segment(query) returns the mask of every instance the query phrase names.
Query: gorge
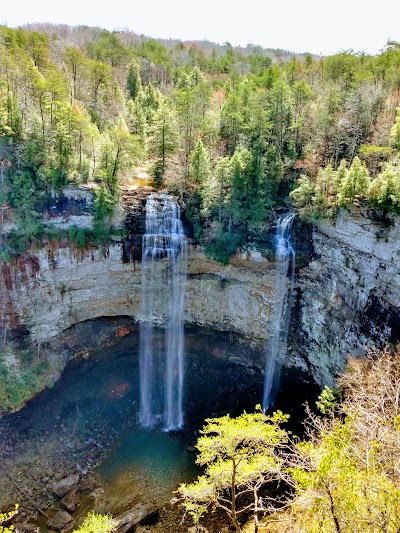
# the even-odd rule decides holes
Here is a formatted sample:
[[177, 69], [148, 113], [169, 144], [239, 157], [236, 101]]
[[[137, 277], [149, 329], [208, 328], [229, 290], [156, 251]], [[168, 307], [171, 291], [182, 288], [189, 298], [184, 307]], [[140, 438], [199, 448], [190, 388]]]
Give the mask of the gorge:
[[375, 533], [378, 522], [385, 533], [400, 531], [399, 395], [400, 385], [400, 138], [399, 43], [392, 41], [376, 55], [346, 51], [327, 57], [247, 46], [154, 39], [125, 30], [35, 24], [22, 28], [0, 27], [0, 533], [18, 532], [137, 533], [248, 533], [270, 531], [274, 533]]
[[[228, 409], [234, 413], [254, 408], [265, 393], [265, 352], [272, 335], [288, 331], [287, 351], [277, 347], [277, 363], [285, 376], [275, 404], [289, 412], [317, 390], [314, 384], [332, 384], [335, 377], [345, 366], [347, 353], [360, 353], [360, 337], [365, 347], [396, 341], [400, 288], [397, 271], [397, 243], [399, 228], [396, 219], [375, 220], [370, 212], [341, 212], [335, 224], [319, 224], [310, 231], [294, 221], [292, 237], [288, 232], [294, 215], [281, 216], [277, 224], [278, 262], [268, 260], [254, 250], [233, 258], [226, 267], [206, 258], [200, 247], [188, 244], [185, 305], [185, 369], [186, 375], [182, 409], [186, 412], [185, 432], [199, 429], [202, 418]], [[157, 215], [167, 216], [169, 228], [176, 215], [158, 205], [154, 231], [146, 223], [146, 205], [152, 207], [151, 192], [139, 191], [124, 207], [124, 220], [134, 232], [141, 226], [142, 234], [127, 233], [127, 241], [110, 245], [107, 249], [80, 251], [70, 246], [41, 250], [2, 267], [1, 300], [3, 304], [3, 324], [7, 324], [7, 332], [23, 339], [27, 335], [44, 346], [53, 346], [62, 356], [61, 369], [75, 353], [91, 353], [89, 361], [105, 345], [120, 346], [116, 353], [125, 353], [127, 342], [134, 342], [133, 357], [136, 365], [145, 354], [143, 339], [153, 341], [145, 348], [161, 355], [169, 352], [168, 322], [171, 316], [171, 288], [179, 293], [174, 283], [166, 284], [171, 267], [166, 256], [174, 250], [169, 235], [161, 237], [157, 246], [151, 241], [161, 232]], [[61, 413], [61, 421], [70, 433], [71, 448], [100, 435], [102, 484], [111, 483], [103, 504], [116, 511], [120, 509], [111, 493], [129, 505], [123, 494], [139, 460], [147, 472], [146, 459], [127, 452], [127, 446], [149, 446], [135, 428], [140, 409], [139, 368], [129, 370], [129, 364], [120, 377], [105, 386], [104, 407], [100, 407], [98, 395], [95, 419], [88, 401], [76, 398], [75, 403], [86, 431], [81, 434], [74, 414], [67, 418]], [[46, 429], [31, 422], [39, 417], [22, 410], [22, 420], [29, 418], [33, 441], [18, 432], [24, 447], [39, 449], [37, 441]], [[144, 241], [143, 255], [150, 254], [152, 259], [144, 268], [138, 259], [126, 260], [127, 250], [138, 237]], [[109, 415], [117, 420], [113, 404], [107, 404], [113, 396], [122, 416], [118, 431], [107, 437], [103, 429]], [[164, 502], [169, 485], [156, 475], [156, 488], [140, 477], [159, 503]], [[293, 292], [290, 325], [282, 320], [288, 284]], [[6, 465], [19, 447], [4, 428], [2, 439], [12, 451]], [[154, 458], [167, 444], [150, 437]], [[112, 357], [103, 349], [102, 362], [111, 357], [106, 375], [114, 376]], [[164, 379], [156, 371], [156, 389], [163, 397]], [[171, 456], [172, 465], [185, 452], [185, 447], [177, 447]], [[194, 475], [191, 461], [179, 475], [183, 478]], [[88, 416], [97, 421], [93, 427], [99, 432], [94, 434], [87, 427]], [[125, 418], [134, 422], [124, 441]], [[93, 379], [99, 383], [104, 380], [101, 365]], [[141, 317], [153, 314], [153, 323], [144, 325]], [[146, 283], [146, 267], [151, 271], [150, 288]], [[125, 480], [117, 475], [122, 465], [127, 474]], [[179, 228], [176, 232], [176, 247], [183, 234]], [[297, 264], [295, 269], [292, 245], [297, 249]], [[142, 337], [150, 326], [151, 337]], [[115, 322], [106, 325], [104, 315]], [[56, 391], [66, 383], [62, 377]], [[207, 328], [191, 333], [193, 327]], [[88, 467], [97, 461], [89, 457]], [[178, 264], [178, 275], [182, 276], [182, 267]], [[63, 407], [56, 407], [59, 413], [66, 412]], [[143, 289], [147, 306], [143, 308]], [[87, 341], [96, 338], [94, 347]], [[154, 413], [162, 412], [162, 403]], [[118, 441], [116, 451], [109, 454]], [[172, 298], [173, 305], [181, 304]]]
[[[399, 304], [399, 283], [396, 263], [399, 229], [397, 219], [388, 217], [382, 221], [373, 218], [373, 213], [342, 212], [335, 224], [319, 224], [312, 230], [311, 239], [304, 240], [294, 231], [298, 253], [298, 264], [294, 281], [294, 297], [286, 364], [308, 370], [319, 384], [331, 383], [335, 376], [344, 366], [347, 353], [359, 353], [359, 337], [364, 346], [396, 342]], [[23, 255], [15, 262], [2, 265], [1, 287], [2, 319], [8, 331], [17, 335], [29, 335], [35, 342], [44, 343], [75, 324], [103, 316], [130, 316], [137, 321], [141, 315], [141, 270], [139, 260], [125, 261], [127, 244], [115, 243], [104, 249], [78, 250], [71, 247], [45, 248], [32, 255]], [[198, 246], [189, 244], [188, 251], [186, 287], [185, 324], [195, 324], [217, 330], [239, 333], [261, 345], [265, 344], [271, 330], [274, 312], [276, 272], [274, 263], [253, 252], [235, 257], [227, 267], [207, 258]], [[163, 325], [167, 322], [169, 301], [160, 289], [157, 299], [156, 322]], [[157, 278], [168, 267], [162, 260], [151, 265]], [[145, 220], [145, 211], [142, 207], [136, 218]], [[333, 326], [332, 337], [325, 341], [327, 333]], [[128, 206], [127, 223], [133, 225]], [[308, 235], [302, 226], [300, 233]]]

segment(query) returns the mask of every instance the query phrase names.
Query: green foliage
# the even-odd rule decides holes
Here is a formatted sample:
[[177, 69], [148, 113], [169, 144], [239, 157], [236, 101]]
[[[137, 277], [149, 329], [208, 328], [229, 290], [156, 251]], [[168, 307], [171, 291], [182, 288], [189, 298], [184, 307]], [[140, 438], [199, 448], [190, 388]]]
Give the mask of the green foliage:
[[318, 409], [323, 415], [327, 415], [332, 414], [334, 410], [338, 407], [339, 395], [338, 391], [334, 390], [327, 386], [325, 386], [318, 398], [316, 405]]
[[316, 186], [314, 182], [309, 178], [305, 175], [301, 175], [297, 183], [297, 186], [290, 194], [299, 213], [303, 218], [317, 218], [319, 212], [315, 208], [315, 204], [314, 199], [316, 195]]
[[2, 524], [8, 521], [15, 516], [18, 512], [19, 505], [15, 504], [14, 510], [11, 511], [6, 513], [0, 513], [0, 533], [12, 533], [14, 530], [14, 526], [3, 526]]
[[[83, 228], [79, 229], [75, 226], [72, 226], [68, 228], [67, 233], [68, 238], [77, 245], [77, 247], [82, 249], [86, 247], [87, 242], [88, 234]], [[99, 207], [100, 212], [101, 211], [103, 207]], [[99, 222], [104, 219], [100, 218]], [[95, 221], [96, 219], [96, 214], [95, 216]], [[98, 198], [97, 196], [96, 199]]]
[[39, 392], [54, 382], [58, 375], [57, 364], [58, 366], [57, 358], [52, 359], [42, 358], [29, 352], [23, 352], [19, 351], [9, 344], [5, 343], [0, 349], [0, 412], [12, 412], [21, 408], [25, 403]]
[[222, 225], [218, 223], [215, 223], [212, 228], [212, 232], [208, 234], [207, 240], [205, 244], [205, 255], [223, 264], [228, 264], [230, 258], [237, 250], [240, 245], [244, 244], [243, 239], [243, 235], [233, 233], [226, 231]]
[[[129, 181], [136, 166], [146, 164], [158, 187], [164, 184], [179, 194], [189, 208], [198, 235], [211, 243], [217, 222], [224, 232], [247, 237], [257, 231], [264, 231], [271, 209], [287, 204], [293, 178], [293, 168], [302, 170], [303, 175], [292, 196], [301, 213], [312, 218], [334, 218], [338, 206], [347, 207], [355, 205], [371, 191], [371, 203], [378, 208], [397, 211], [395, 181], [392, 170], [383, 173], [384, 163], [395, 164], [399, 143], [399, 111], [396, 118], [392, 102], [400, 85], [400, 51], [392, 42], [377, 56], [345, 52], [319, 59], [306, 54], [301, 57], [250, 45], [245, 48], [222, 45], [171, 43], [148, 39], [134, 41], [123, 32], [78, 28], [70, 40], [54, 39], [52, 30], [44, 26], [37, 31], [0, 27], [0, 136], [8, 142], [5, 158], [12, 166], [0, 199], [1, 206], [11, 205], [13, 218], [19, 225], [13, 236], [16, 249], [25, 250], [43, 234], [40, 218], [41, 195], [52, 189], [58, 191], [68, 184], [92, 181], [105, 186], [112, 197], [117, 197], [120, 185]], [[95, 227], [95, 234], [105, 238], [104, 228]], [[375, 177], [380, 173], [378, 181], [369, 189], [370, 176]], [[349, 168], [338, 165], [341, 160], [348, 161]]]
[[101, 515], [90, 512], [82, 524], [78, 529], [73, 529], [77, 533], [113, 533], [116, 529], [117, 523], [108, 515]]
[[179, 133], [176, 118], [174, 113], [166, 103], [162, 103], [154, 115], [152, 124], [149, 129], [149, 138], [148, 142], [150, 155], [155, 159], [153, 166], [152, 171], [156, 184], [160, 186], [163, 182], [166, 168], [168, 160], [173, 153], [177, 150], [179, 141]]
[[338, 195], [338, 201], [340, 205], [347, 206], [356, 202], [361, 197], [365, 197], [370, 183], [370, 177], [367, 169], [364, 163], [362, 163], [358, 157], [355, 157], [349, 169], [340, 185]]
[[398, 108], [397, 109], [397, 113], [395, 122], [390, 132], [390, 140], [392, 145], [396, 150], [400, 151], [400, 107]]
[[123, 171], [133, 167], [137, 162], [141, 152], [141, 149], [137, 139], [130, 134], [126, 122], [121, 116], [116, 125], [108, 127], [105, 131], [102, 137], [102, 142], [100, 150], [100, 163], [96, 171], [97, 179], [105, 184], [109, 192], [113, 195], [117, 194], [120, 176]]
[[306, 531], [312, 533], [356, 533], [382, 531], [394, 533], [400, 528], [399, 503], [400, 499], [398, 457], [399, 449], [399, 414], [397, 392], [400, 381], [400, 372], [398, 354], [372, 352], [363, 360], [351, 359], [346, 373], [342, 376], [340, 383], [344, 395], [337, 418], [327, 417], [322, 420], [312, 416], [308, 422], [313, 429], [309, 440], [298, 444], [292, 474], [297, 484], [297, 497], [290, 508], [294, 532]]
[[140, 67], [138, 63], [133, 59], [129, 63], [128, 67], [127, 84], [127, 88], [129, 95], [132, 100], [135, 100], [138, 94], [142, 89], [142, 85], [140, 75]]
[[368, 191], [368, 198], [371, 204], [386, 211], [391, 211], [400, 214], [400, 165], [399, 160], [395, 162], [386, 164], [383, 171], [371, 182]]
[[210, 173], [210, 159], [207, 150], [200, 139], [196, 144], [194, 149], [191, 155], [190, 168], [190, 181], [197, 185], [204, 183], [208, 180]]
[[[110, 220], [114, 211], [115, 203], [115, 197], [112, 196], [105, 186], [102, 186], [95, 191], [94, 208], [94, 213], [93, 232], [92, 237], [94, 242], [98, 244], [105, 244], [108, 242], [111, 232]], [[86, 243], [86, 237], [84, 232], [78, 231], [76, 235], [76, 242], [79, 247], [83, 248]]]
[[43, 226], [40, 213], [36, 209], [38, 203], [42, 195], [42, 193], [35, 182], [32, 172], [28, 170], [20, 170], [13, 175], [12, 182], [12, 189], [9, 196], [10, 204], [14, 207], [18, 226], [11, 236], [18, 251], [23, 251], [27, 249], [33, 240], [40, 238], [43, 234]]
[[[260, 409], [254, 414], [245, 413], [233, 419], [229, 415], [219, 418], [207, 419], [196, 446], [199, 452], [196, 461], [199, 465], [205, 467], [205, 473], [191, 484], [181, 484], [177, 491], [185, 509], [197, 523], [209, 507], [222, 509], [228, 516], [235, 531], [241, 531], [239, 520], [244, 511], [252, 510], [256, 516], [260, 505], [259, 490], [263, 485], [283, 479], [282, 468], [283, 463], [277, 452], [288, 440], [287, 432], [279, 426], [289, 419], [279, 411], [270, 416], [265, 415]], [[253, 505], [248, 505], [247, 498], [251, 494], [254, 499]]]

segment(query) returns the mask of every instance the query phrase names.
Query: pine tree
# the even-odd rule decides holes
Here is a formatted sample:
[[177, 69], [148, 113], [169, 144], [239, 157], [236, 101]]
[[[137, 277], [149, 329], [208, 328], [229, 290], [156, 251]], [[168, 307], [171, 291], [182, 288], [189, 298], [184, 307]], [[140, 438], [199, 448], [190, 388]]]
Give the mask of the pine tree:
[[139, 92], [142, 88], [142, 84], [140, 74], [140, 67], [136, 60], [132, 59], [128, 65], [127, 84], [127, 90], [129, 95], [132, 100], [135, 100]]
[[364, 162], [363, 164], [358, 157], [355, 157], [342, 182], [339, 189], [338, 198], [339, 204], [343, 206], [355, 203], [358, 197], [361, 197], [366, 195], [371, 180], [367, 169]]
[[230, 172], [229, 157], [224, 157], [219, 159], [213, 172], [211, 173], [201, 189], [202, 198], [203, 212], [207, 217], [213, 218], [216, 216], [221, 223], [226, 216], [225, 208], [229, 197], [231, 184], [230, 179]]
[[191, 155], [190, 168], [190, 174], [191, 182], [197, 187], [201, 186], [208, 180], [210, 173], [210, 160], [209, 155], [201, 140], [198, 140], [193, 151]]
[[163, 181], [168, 159], [177, 149], [179, 144], [179, 135], [176, 118], [173, 112], [167, 104], [168, 103], [162, 103], [156, 113], [155, 112], [153, 123], [149, 129], [149, 149], [150, 155], [155, 161], [153, 165], [153, 172], [156, 183], [160, 185]]
[[[283, 448], [288, 439], [287, 433], [279, 426], [288, 420], [288, 416], [278, 412], [269, 417], [260, 410], [253, 414], [244, 413], [234, 419], [229, 416], [208, 419], [196, 446], [199, 452], [196, 462], [205, 468], [205, 473], [191, 484], [181, 484], [177, 491], [185, 509], [197, 523], [209, 507], [222, 510], [228, 516], [234, 531], [241, 532], [240, 520], [245, 512], [252, 511], [257, 532], [259, 513], [263, 508], [260, 490], [265, 484], [283, 481], [285, 477], [283, 462], [277, 453], [279, 449]], [[269, 503], [273, 505], [273, 498], [269, 497]], [[279, 503], [277, 498], [275, 504]]]

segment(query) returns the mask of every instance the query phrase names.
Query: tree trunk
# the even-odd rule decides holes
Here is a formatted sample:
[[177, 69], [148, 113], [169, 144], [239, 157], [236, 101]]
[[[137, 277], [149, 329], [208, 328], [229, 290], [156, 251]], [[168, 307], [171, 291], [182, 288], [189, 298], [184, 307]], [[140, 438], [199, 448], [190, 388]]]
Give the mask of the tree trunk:
[[236, 511], [236, 489], [235, 485], [236, 475], [236, 464], [234, 459], [233, 461], [233, 465], [231, 481], [231, 508], [232, 512], [231, 519], [232, 524], [235, 529], [235, 531], [240, 532], [241, 530], [240, 525], [237, 518]]

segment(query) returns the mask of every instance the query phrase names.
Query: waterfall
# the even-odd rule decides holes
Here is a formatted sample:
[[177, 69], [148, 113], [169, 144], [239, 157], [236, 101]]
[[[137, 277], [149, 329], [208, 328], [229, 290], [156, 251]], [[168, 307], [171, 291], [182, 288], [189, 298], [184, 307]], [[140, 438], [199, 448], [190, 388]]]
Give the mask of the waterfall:
[[[166, 431], [183, 427], [183, 408], [182, 403], [184, 368], [184, 311], [187, 245], [182, 223], [180, 219], [180, 209], [177, 203], [165, 194], [149, 195], [146, 204], [146, 226], [143, 238], [141, 292], [140, 357], [140, 421], [142, 426], [147, 427], [154, 425], [160, 417], [160, 410], [163, 409], [163, 422]], [[165, 343], [157, 342], [154, 335], [154, 322], [161, 321], [159, 313], [161, 301], [166, 303], [166, 315]], [[164, 373], [163, 386], [163, 408], [159, 393], [160, 369]], [[160, 261], [165, 263], [160, 269]]]
[[286, 355], [291, 306], [291, 296], [295, 265], [295, 251], [291, 242], [291, 228], [296, 213], [290, 212], [283, 215], [278, 219], [275, 239], [276, 245], [275, 259], [276, 263], [275, 302], [266, 355], [263, 402], [263, 408], [268, 409], [273, 405], [279, 380], [280, 363]]

